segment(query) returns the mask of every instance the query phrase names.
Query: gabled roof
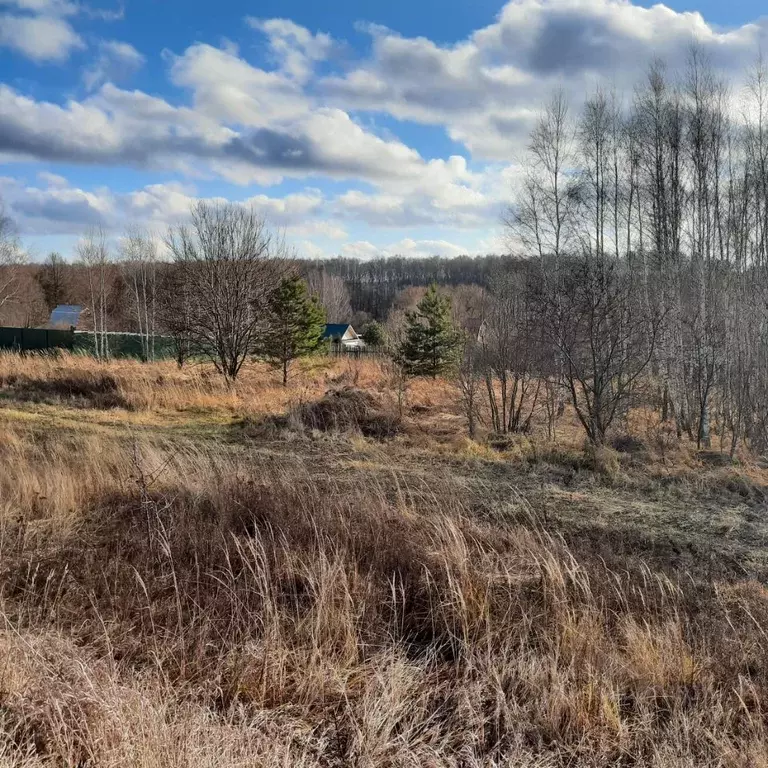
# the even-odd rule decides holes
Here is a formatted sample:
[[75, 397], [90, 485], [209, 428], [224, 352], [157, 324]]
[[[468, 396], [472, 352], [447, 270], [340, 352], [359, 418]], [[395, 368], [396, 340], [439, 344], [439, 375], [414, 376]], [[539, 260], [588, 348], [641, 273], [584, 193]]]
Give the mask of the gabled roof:
[[[346, 323], [338, 323], [334, 324], [326, 324], [325, 328], [323, 332], [322, 338], [327, 339], [327, 338], [334, 339], [341, 339], [346, 334], [347, 330], [352, 328], [350, 324]], [[354, 329], [352, 329], [353, 333]]]
[[51, 313], [49, 324], [51, 326], [67, 326], [65, 327], [77, 326], [83, 309], [81, 305], [58, 305]]

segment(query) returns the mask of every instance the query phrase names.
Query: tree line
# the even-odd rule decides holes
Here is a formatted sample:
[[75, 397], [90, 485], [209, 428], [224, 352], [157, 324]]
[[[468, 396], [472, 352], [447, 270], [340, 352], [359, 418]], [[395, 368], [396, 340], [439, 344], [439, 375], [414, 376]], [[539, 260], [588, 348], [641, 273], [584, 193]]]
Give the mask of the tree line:
[[[572, 407], [590, 443], [601, 446], [618, 424], [626, 430], [633, 405], [656, 411], [660, 420], [701, 447], [709, 448], [715, 436], [732, 455], [741, 442], [761, 454], [768, 448], [768, 71], [760, 58], [750, 70], [745, 88], [737, 90], [693, 47], [685, 71], [670, 74], [662, 62], [653, 62], [629, 100], [621, 101], [615, 93], [598, 88], [574, 111], [559, 92], [544, 106], [529, 139], [524, 179], [504, 221], [511, 246], [521, 257], [477, 261], [478, 287], [473, 296], [453, 289], [453, 328], [438, 329], [451, 307], [436, 307], [431, 290], [420, 302], [417, 313], [406, 312], [400, 327], [405, 336], [398, 346], [406, 370], [416, 374], [448, 367], [456, 372], [472, 433], [481, 415], [495, 432], [527, 431], [541, 414], [551, 437], [567, 403]], [[460, 318], [455, 315], [457, 297], [465, 304]], [[435, 332], [443, 350], [435, 356]]]
[[523, 182], [504, 222], [511, 241], [524, 258], [515, 269], [504, 268], [491, 277], [483, 330], [465, 350], [461, 386], [467, 400], [475, 403], [478, 389], [484, 385], [497, 431], [526, 429], [533, 409], [544, 409], [551, 433], [566, 401], [572, 406], [590, 442], [600, 445], [633, 402], [658, 411], [659, 417], [701, 447], [710, 447], [714, 433], [732, 454], [741, 441], [762, 453], [768, 446], [768, 72], [761, 59], [751, 68], [745, 89], [736, 89], [693, 47], [684, 72], [671, 74], [660, 61], [652, 63], [630, 100], [622, 102], [616, 94], [598, 87], [575, 112], [559, 92], [545, 105], [530, 136]]
[[170, 228], [163, 241], [168, 255], [161, 260], [157, 240], [148, 233], [132, 228], [120, 239], [117, 255], [112, 253], [105, 232], [94, 228], [77, 242], [75, 263], [69, 264], [56, 252], [49, 255], [42, 265], [27, 264], [8, 217], [0, 218], [0, 309], [5, 317], [32, 319], [30, 293], [35, 284], [43, 307], [36, 311], [38, 324], [59, 303], [80, 303], [87, 307], [85, 326], [92, 331], [94, 355], [100, 360], [109, 360], [111, 331], [133, 331], [140, 339], [141, 359], [154, 361], [156, 340], [161, 334], [171, 338], [178, 366], [183, 366], [192, 356], [208, 359], [228, 382], [234, 382], [247, 358], [259, 356], [281, 370], [283, 383], [287, 384], [292, 361], [321, 347], [327, 314], [318, 296], [312, 294], [286, 250], [255, 211], [235, 204], [210, 204], [202, 202], [192, 207], [189, 224]]
[[[525, 431], [541, 415], [551, 437], [567, 403], [572, 407], [590, 442], [600, 445], [636, 404], [657, 411], [660, 419], [702, 447], [710, 447], [714, 434], [732, 454], [741, 442], [763, 453], [768, 447], [768, 71], [759, 58], [750, 70], [745, 88], [735, 88], [693, 47], [683, 72], [670, 73], [662, 62], [653, 62], [629, 99], [599, 87], [575, 110], [557, 93], [543, 107], [530, 136], [522, 180], [504, 222], [513, 255], [453, 258], [302, 261], [294, 258], [255, 213], [239, 206], [198, 204], [187, 226], [172, 228], [164, 239], [168, 258], [160, 261], [153, 239], [134, 231], [121, 238], [118, 259], [111, 259], [104, 235], [95, 231], [80, 241], [73, 265], [52, 254], [42, 266], [22, 265], [6, 218], [0, 218], [0, 312], [23, 303], [21, 283], [31, 275], [48, 307], [75, 292], [90, 307], [96, 355], [108, 356], [109, 328], [133, 330], [145, 339], [144, 358], [153, 358], [152, 339], [158, 328], [174, 338], [179, 362], [203, 349], [223, 375], [232, 381], [249, 355], [263, 353], [269, 324], [295, 328], [296, 342], [268, 353], [285, 361], [312, 348], [321, 319], [364, 326], [370, 338], [387, 345], [404, 375], [456, 375], [472, 432], [481, 416], [495, 432]], [[294, 308], [278, 320], [281, 302]]]

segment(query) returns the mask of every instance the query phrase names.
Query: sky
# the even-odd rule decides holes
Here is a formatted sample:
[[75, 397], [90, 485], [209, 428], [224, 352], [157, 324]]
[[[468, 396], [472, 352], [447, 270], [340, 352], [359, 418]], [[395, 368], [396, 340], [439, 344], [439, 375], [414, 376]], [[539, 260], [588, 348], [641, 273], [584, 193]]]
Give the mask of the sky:
[[545, 98], [558, 87], [576, 104], [600, 82], [628, 95], [654, 57], [662, 57], [672, 69], [683, 67], [692, 42], [703, 48], [715, 64], [738, 80], [768, 40], [768, 17], [756, 0], [672, 0], [666, 5], [615, 0], [370, 0], [218, 0], [0, 0], [0, 197], [32, 258], [42, 258], [52, 249], [70, 257], [79, 238], [90, 228], [102, 226], [115, 241], [127, 227], [140, 226], [159, 234], [182, 222], [197, 199], [226, 200], [252, 205], [305, 257], [479, 254], [504, 250], [501, 216], [511, 200], [525, 154], [526, 137]]

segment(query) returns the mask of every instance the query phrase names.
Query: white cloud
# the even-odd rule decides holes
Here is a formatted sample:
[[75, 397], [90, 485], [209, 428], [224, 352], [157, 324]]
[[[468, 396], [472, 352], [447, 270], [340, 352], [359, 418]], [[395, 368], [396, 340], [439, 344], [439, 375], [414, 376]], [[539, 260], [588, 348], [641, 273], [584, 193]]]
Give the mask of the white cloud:
[[113, 40], [104, 40], [99, 43], [99, 53], [97, 59], [84, 72], [83, 79], [87, 89], [91, 90], [107, 82], [118, 82], [128, 78], [141, 68], [145, 61], [145, 57], [131, 45], [125, 42]]
[[405, 238], [397, 242], [380, 247], [368, 241], [358, 241], [345, 244], [341, 249], [341, 256], [363, 259], [370, 259], [380, 257], [398, 256], [411, 257], [427, 257], [436, 255], [452, 257], [468, 254], [468, 249], [459, 245], [443, 240], [416, 240], [409, 238]]
[[666, 59], [672, 68], [683, 66], [690, 47], [694, 40], [721, 68], [740, 70], [768, 37], [766, 20], [722, 31], [707, 23], [699, 13], [679, 13], [659, 4], [645, 9], [626, 0], [513, 0], [503, 7], [496, 21], [455, 45], [441, 46], [425, 38], [406, 38], [382, 27], [372, 27], [373, 45], [371, 57], [343, 75], [326, 76], [320, 84], [326, 96], [343, 108], [382, 111], [399, 118], [445, 127], [451, 138], [464, 144], [476, 158], [511, 161], [520, 151], [544, 93], [559, 86], [578, 99], [601, 77], [622, 89], [630, 89], [649, 62], [656, 56]]
[[10, 6], [22, 11], [41, 14], [56, 15], [71, 15], [78, 12], [79, 6], [75, 3], [64, 0], [0, 0], [0, 6]]
[[[150, 185], [125, 193], [117, 193], [106, 187], [84, 190], [69, 184], [62, 176], [41, 171], [38, 185], [27, 185], [11, 178], [0, 178], [0, 195], [8, 205], [9, 213], [26, 236], [76, 236], [97, 224], [116, 237], [130, 225], [138, 224], [162, 237], [168, 226], [180, 224], [188, 220], [191, 206], [200, 199], [223, 203], [224, 198], [201, 198], [193, 186], [176, 182]], [[365, 240], [349, 241], [349, 234], [342, 221], [334, 216], [330, 203], [318, 189], [309, 188], [278, 198], [260, 194], [238, 200], [262, 214], [271, 227], [285, 233], [288, 242], [301, 255], [313, 258], [331, 256], [338, 253], [363, 258], [391, 255], [415, 256], [440, 255], [450, 256], [483, 251], [482, 246], [474, 249], [442, 239], [419, 239], [405, 238], [380, 246]]]
[[357, 177], [371, 180], [419, 178], [427, 166], [417, 152], [399, 141], [380, 137], [364, 129], [343, 110], [319, 106], [294, 79], [282, 71], [267, 71], [253, 66], [229, 52], [206, 45], [193, 45], [182, 55], [173, 59], [171, 74], [174, 84], [192, 90], [196, 112], [232, 126], [273, 131], [271, 149], [282, 153], [282, 163], [264, 162], [264, 146], [260, 152], [250, 153], [244, 144], [241, 158], [231, 157], [231, 173], [227, 177], [245, 184], [253, 180], [249, 167], [280, 167], [283, 172], [292, 175], [319, 173], [339, 178]]
[[47, 62], [60, 62], [66, 59], [72, 51], [84, 47], [84, 43], [65, 19], [51, 16], [20, 16], [9, 14], [0, 14], [0, 46], [8, 47], [38, 63]]
[[[82, 38], [74, 29], [67, 17], [81, 15], [106, 21], [112, 21], [122, 18], [124, 13], [122, 5], [112, 9], [95, 8], [85, 3], [66, 0], [0, 0], [0, 8], [10, 8], [9, 12], [0, 12], [0, 46], [6, 47], [38, 63], [60, 63], [66, 60], [72, 52], [86, 47]], [[122, 57], [124, 63], [126, 54], [124, 50], [112, 52], [112, 56]], [[103, 47], [100, 57], [106, 55]], [[93, 76], [94, 83], [99, 77]]]
[[[115, 234], [133, 222], [158, 232], [188, 219], [191, 206], [201, 198], [193, 186], [176, 182], [151, 185], [119, 195], [105, 186], [88, 191], [73, 186], [62, 176], [42, 171], [37, 176], [39, 185], [26, 185], [7, 177], [0, 177], [0, 196], [6, 201], [11, 215], [26, 233], [40, 235], [76, 234], [96, 224]], [[254, 209], [266, 219], [270, 226], [283, 231], [292, 239], [314, 237], [330, 240], [346, 240], [347, 230], [326, 213], [324, 196], [316, 189], [308, 188], [301, 192], [279, 197], [271, 197], [262, 194], [243, 198], [237, 201]], [[211, 202], [224, 202], [224, 198], [207, 198]]]
[[67, 179], [60, 175], [44, 171], [37, 173], [38, 179], [49, 187], [56, 188], [63, 188], [69, 186], [69, 183]]
[[[274, 185], [286, 178], [303, 180], [304, 190], [279, 197], [248, 190], [241, 195], [281, 227], [319, 248], [371, 254], [463, 253], [467, 242], [491, 243], [520, 169], [515, 166], [543, 98], [557, 85], [577, 102], [600, 81], [628, 95], [652, 57], [665, 57], [673, 69], [682, 67], [694, 39], [717, 67], [731, 74], [739, 72], [768, 38], [768, 19], [727, 30], [716, 28], [697, 13], [679, 13], [660, 5], [644, 9], [626, 0], [510, 0], [494, 22], [453, 44], [440, 44], [423, 37], [408, 38], [382, 27], [368, 26], [373, 48], [355, 63], [336, 55], [345, 44], [286, 19], [246, 19], [248, 26], [265, 39], [270, 61], [264, 68], [247, 61], [248, 46], [193, 44], [178, 55], [168, 54], [170, 84], [178, 91], [162, 98], [114, 85], [143, 65], [143, 55], [125, 42], [103, 41], [82, 77], [90, 95], [61, 103], [39, 101], [0, 83], [0, 159], [162, 170], [189, 180], [219, 178], [242, 185]], [[132, 216], [161, 225], [185, 216], [196, 190], [186, 184], [150, 184], [129, 194], [77, 190], [53, 176], [40, 176], [40, 186], [14, 193], [25, 223], [63, 228], [99, 215], [115, 227]], [[97, 13], [69, 0], [0, 0], [0, 41], [37, 61], [60, 61], [83, 43], [69, 23], [78, 14]], [[376, 131], [370, 113], [434, 126], [464, 146], [465, 155], [428, 159], [397, 136], [399, 125], [387, 122], [389, 132]], [[317, 189], [327, 179], [351, 184], [334, 195]], [[420, 237], [402, 237], [416, 226]]]
[[246, 21], [254, 29], [267, 35], [271, 51], [278, 64], [281, 71], [298, 82], [305, 82], [311, 74], [314, 63], [324, 59], [333, 51], [334, 43], [330, 36], [323, 33], [314, 34], [290, 20], [281, 18], [265, 19], [247, 17]]
[[273, 71], [266, 71], [252, 66], [231, 52], [203, 44], [191, 45], [181, 56], [172, 58], [171, 79], [175, 85], [192, 90], [196, 109], [215, 116], [222, 121], [257, 127], [267, 126], [279, 121], [291, 120], [305, 114], [309, 108], [309, 103], [300, 86], [282, 73]]
[[36, 101], [0, 84], [0, 152], [8, 156], [87, 164], [92, 163], [169, 169], [189, 173], [215, 173], [237, 183], [275, 183], [283, 177], [325, 176], [338, 179], [360, 179], [376, 183], [435, 187], [451, 179], [469, 176], [462, 158], [425, 162], [418, 152], [396, 139], [377, 136], [353, 120], [343, 109], [318, 107], [282, 74], [256, 68], [226, 52], [197, 44], [172, 62], [173, 81], [193, 90], [194, 108], [176, 107], [162, 99], [120, 89], [108, 83], [90, 98], [61, 105]]
[[115, 204], [113, 195], [106, 189], [89, 192], [72, 187], [62, 182], [61, 177], [55, 177], [41, 180], [48, 182], [46, 187], [24, 186], [11, 179], [0, 179], [0, 191], [9, 208], [11, 216], [16, 220], [25, 234], [64, 234], [82, 232], [85, 228], [112, 220]]
[[295, 225], [291, 229], [292, 235], [297, 236], [317, 237], [327, 240], [340, 241], [348, 239], [348, 232], [342, 225], [332, 220], [316, 220], [314, 221], [308, 221]]
[[295, 243], [294, 245], [296, 252], [299, 257], [311, 259], [323, 259], [334, 255], [334, 253], [329, 251], [321, 246], [310, 240], [302, 240]]

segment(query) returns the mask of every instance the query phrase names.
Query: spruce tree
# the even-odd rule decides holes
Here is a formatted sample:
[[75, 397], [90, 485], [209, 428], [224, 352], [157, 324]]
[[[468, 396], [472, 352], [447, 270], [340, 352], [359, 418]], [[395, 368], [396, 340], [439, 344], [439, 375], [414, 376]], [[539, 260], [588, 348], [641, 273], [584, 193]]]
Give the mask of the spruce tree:
[[416, 311], [406, 313], [406, 324], [404, 338], [398, 350], [398, 357], [407, 374], [413, 376], [430, 376], [434, 378], [454, 368], [457, 361], [460, 338], [452, 323], [450, 298], [439, 294], [436, 285], [432, 284], [418, 305]]
[[373, 320], [366, 325], [361, 336], [363, 340], [368, 346], [379, 347], [383, 345], [385, 340], [384, 329], [377, 321]]
[[309, 295], [305, 282], [296, 275], [284, 279], [270, 296], [268, 326], [263, 350], [266, 358], [273, 367], [282, 369], [283, 377], [283, 385], [287, 386], [289, 369], [293, 360], [316, 351], [322, 345], [322, 335], [325, 325], [325, 310], [316, 298]]

